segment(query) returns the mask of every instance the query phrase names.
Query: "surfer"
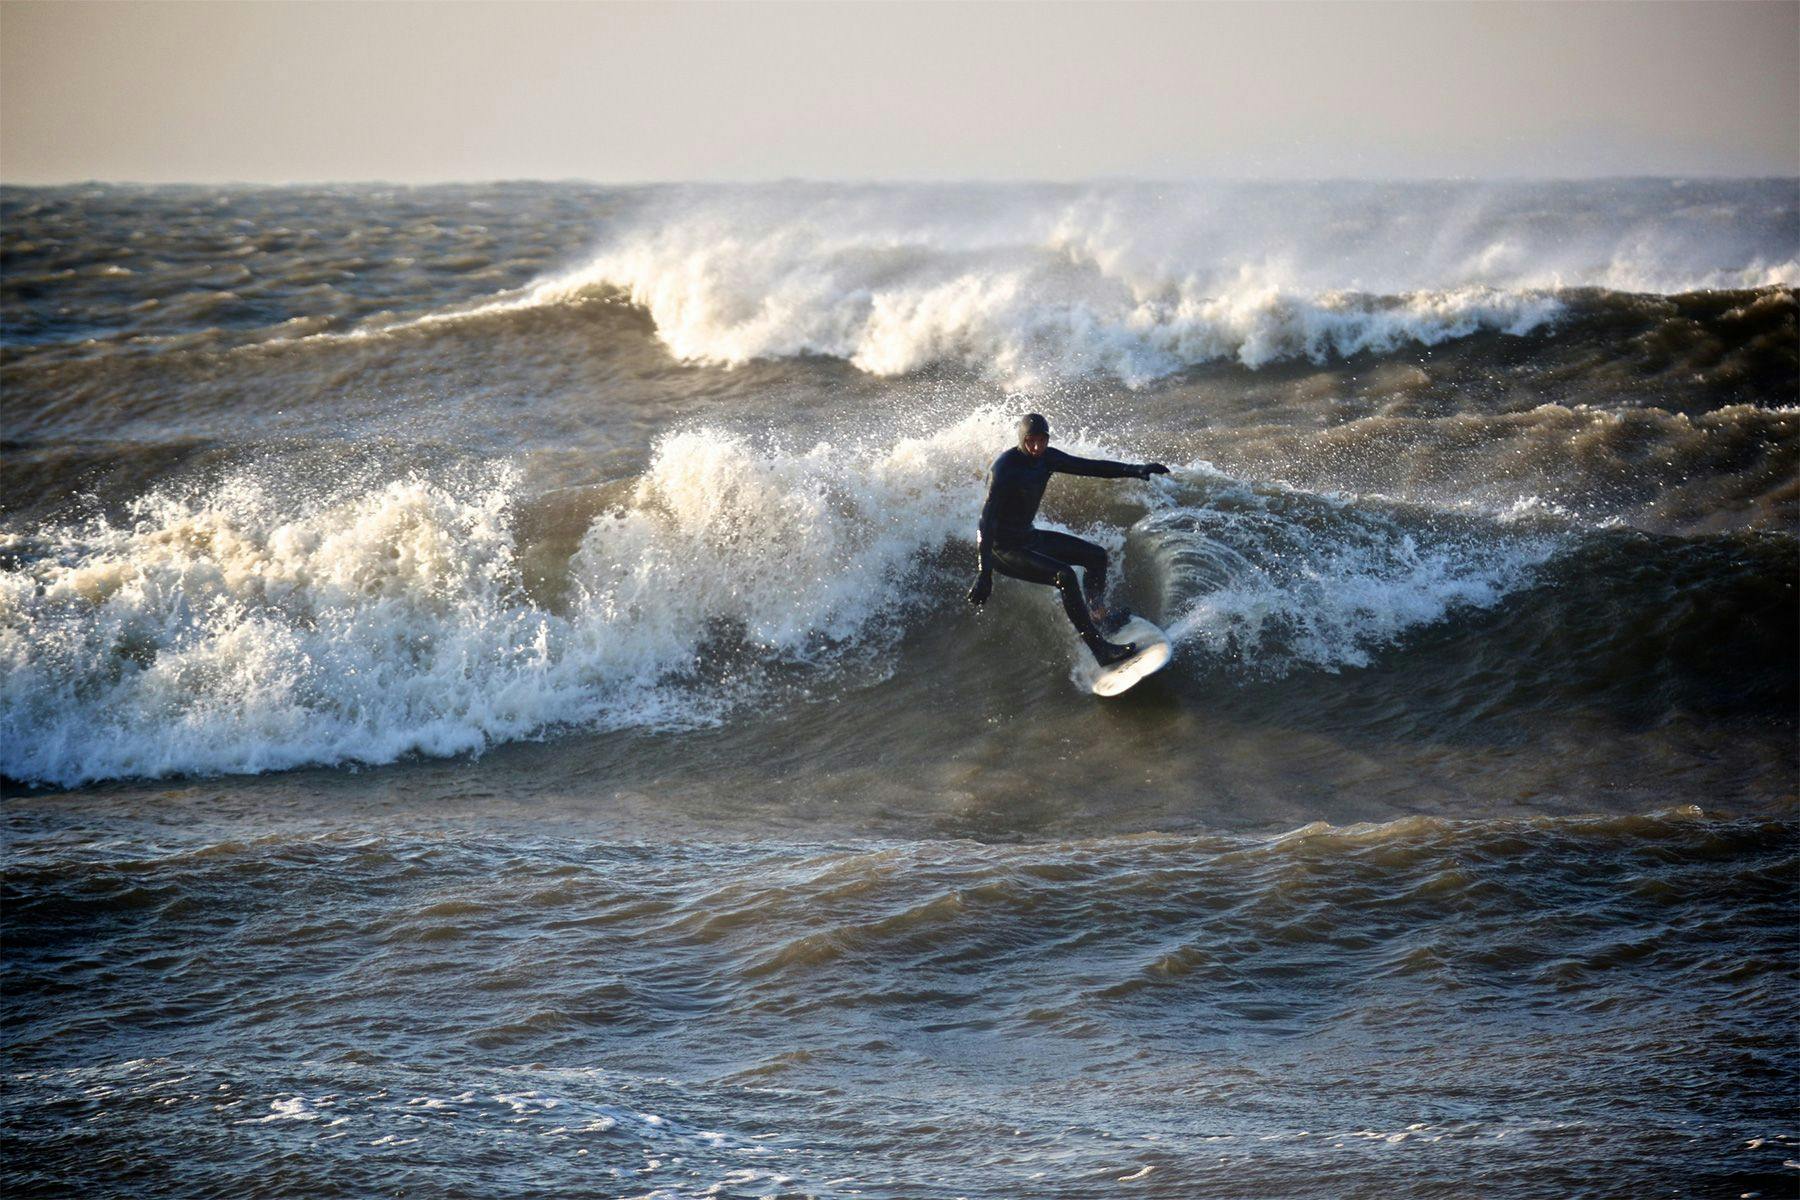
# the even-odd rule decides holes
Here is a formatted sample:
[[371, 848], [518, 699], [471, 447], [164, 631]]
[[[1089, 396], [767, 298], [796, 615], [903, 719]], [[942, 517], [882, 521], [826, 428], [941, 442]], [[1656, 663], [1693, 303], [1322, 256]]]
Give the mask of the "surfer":
[[[1044, 416], [1032, 412], [1022, 417], [1017, 425], [1019, 444], [998, 456], [989, 471], [989, 492], [979, 521], [979, 577], [967, 595], [971, 604], [980, 607], [990, 596], [994, 569], [1011, 577], [1057, 587], [1069, 619], [1100, 665], [1107, 668], [1136, 654], [1136, 643], [1121, 645], [1109, 642], [1101, 630], [1116, 631], [1125, 621], [1108, 610], [1103, 601], [1108, 555], [1102, 547], [1072, 535], [1034, 528], [1033, 522], [1050, 475], [1057, 472], [1086, 477], [1146, 479], [1169, 471], [1162, 463], [1132, 464], [1081, 458], [1049, 447], [1049, 424]], [[1075, 567], [1086, 573], [1086, 597]]]

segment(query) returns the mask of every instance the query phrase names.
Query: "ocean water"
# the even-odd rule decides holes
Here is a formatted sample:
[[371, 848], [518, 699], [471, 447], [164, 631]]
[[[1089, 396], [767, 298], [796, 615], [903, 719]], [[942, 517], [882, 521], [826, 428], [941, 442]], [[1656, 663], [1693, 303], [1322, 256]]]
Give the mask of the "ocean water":
[[[2, 1179], [9, 1194], [929, 1197], [1780, 1196], [1800, 1184], [1800, 820], [1800, 186], [1791, 180], [1568, 183], [602, 186], [0, 189], [0, 779], [4, 782]], [[1173, 467], [1156, 481], [1055, 480], [1043, 517], [1114, 552], [1116, 596], [1171, 630], [1173, 664], [1122, 698], [1098, 702], [1074, 682], [1082, 651], [1050, 591], [1003, 579], [979, 614], [964, 604], [985, 471], [1022, 410], [1044, 411], [1065, 449]]]

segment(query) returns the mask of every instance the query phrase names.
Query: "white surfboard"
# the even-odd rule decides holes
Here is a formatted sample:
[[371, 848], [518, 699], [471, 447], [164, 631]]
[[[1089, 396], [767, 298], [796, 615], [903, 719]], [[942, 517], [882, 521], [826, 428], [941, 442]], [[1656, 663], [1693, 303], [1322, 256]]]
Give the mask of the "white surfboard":
[[1165, 631], [1141, 616], [1134, 615], [1125, 625], [1109, 636], [1109, 640], [1119, 644], [1136, 643], [1139, 651], [1130, 658], [1108, 668], [1101, 668], [1084, 646], [1078, 653], [1077, 678], [1096, 695], [1110, 697], [1123, 693], [1145, 678], [1165, 667], [1172, 657], [1172, 649]]

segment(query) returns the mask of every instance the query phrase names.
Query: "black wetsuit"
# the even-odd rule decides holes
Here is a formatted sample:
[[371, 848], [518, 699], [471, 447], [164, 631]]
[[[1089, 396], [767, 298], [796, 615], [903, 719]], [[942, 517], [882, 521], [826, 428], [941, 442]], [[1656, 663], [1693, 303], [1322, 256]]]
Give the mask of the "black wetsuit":
[[1086, 571], [1086, 591], [1094, 604], [1104, 595], [1108, 555], [1102, 547], [1071, 535], [1034, 528], [1033, 522], [1051, 473], [1103, 478], [1143, 477], [1143, 467], [1111, 461], [1080, 458], [1051, 447], [1035, 458], [1016, 447], [1003, 452], [990, 467], [988, 494], [979, 525], [984, 570], [989, 564], [1003, 574], [1031, 582], [1058, 587], [1068, 617], [1091, 649], [1106, 642], [1090, 615], [1074, 566]]

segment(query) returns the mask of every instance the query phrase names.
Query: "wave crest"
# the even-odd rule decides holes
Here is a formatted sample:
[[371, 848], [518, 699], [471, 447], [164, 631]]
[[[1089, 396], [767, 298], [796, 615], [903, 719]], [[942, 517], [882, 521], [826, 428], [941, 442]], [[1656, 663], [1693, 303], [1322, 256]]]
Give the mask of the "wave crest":
[[[811, 355], [840, 358], [875, 376], [902, 376], [942, 364], [965, 368], [1014, 387], [1103, 373], [1136, 387], [1199, 364], [1234, 360], [1252, 368], [1295, 357], [1319, 361], [1439, 343], [1486, 330], [1521, 336], [1551, 325], [1565, 310], [1561, 300], [1546, 291], [1511, 292], [1484, 286], [1386, 296], [1334, 289], [1313, 294], [1288, 289], [1245, 271], [1225, 289], [1192, 277], [1142, 288], [1096, 261], [1071, 260], [1049, 248], [1021, 249], [1013, 263], [947, 270], [927, 253], [886, 253], [853, 243], [785, 258], [792, 236], [784, 232], [753, 248], [737, 240], [695, 243], [661, 237], [603, 254], [576, 272], [543, 282], [506, 307], [538, 307], [614, 292], [648, 312], [668, 350], [682, 361], [727, 366]], [[916, 265], [897, 273], [900, 260]]]

